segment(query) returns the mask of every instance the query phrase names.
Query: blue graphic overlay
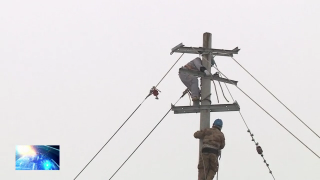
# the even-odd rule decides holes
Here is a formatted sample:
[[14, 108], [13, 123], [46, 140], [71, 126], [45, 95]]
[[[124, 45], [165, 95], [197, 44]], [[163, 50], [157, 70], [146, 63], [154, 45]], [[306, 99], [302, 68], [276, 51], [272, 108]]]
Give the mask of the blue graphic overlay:
[[60, 170], [59, 161], [60, 163], [60, 150], [59, 146], [36, 145], [19, 145], [17, 146], [16, 147], [16, 170]]

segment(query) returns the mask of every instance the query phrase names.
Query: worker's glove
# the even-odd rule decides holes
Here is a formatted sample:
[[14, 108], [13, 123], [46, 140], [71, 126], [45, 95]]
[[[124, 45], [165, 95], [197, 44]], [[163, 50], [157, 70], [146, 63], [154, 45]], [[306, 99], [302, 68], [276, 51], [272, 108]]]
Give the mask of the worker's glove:
[[204, 72], [207, 76], [211, 76], [211, 73], [207, 70], [204, 71]]

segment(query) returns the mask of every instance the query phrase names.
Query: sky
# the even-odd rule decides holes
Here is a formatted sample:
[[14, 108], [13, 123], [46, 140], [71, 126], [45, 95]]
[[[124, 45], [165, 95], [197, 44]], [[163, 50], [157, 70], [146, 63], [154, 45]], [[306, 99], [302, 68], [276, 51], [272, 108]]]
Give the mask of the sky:
[[[309, 126], [320, 135], [320, 123], [318, 119], [319, 86], [317, 78], [320, 76], [318, 50], [320, 39], [320, 2], [315, 0], [221, 1], [200, 0], [196, 1], [168, 0], [156, 1], [90, 0], [48, 1], [34, 0], [24, 1], [0, 1], [0, 130], [0, 179], [13, 180], [73, 180], [78, 174], [143, 100], [152, 86], [156, 85], [181, 54], [177, 53], [170, 55], [171, 49], [179, 43], [189, 46], [202, 47], [203, 33], [208, 32], [212, 34], [212, 47], [218, 49], [232, 49], [238, 46], [241, 50], [233, 57], [241, 64]], [[171, 111], [162, 122], [123, 167], [112, 179], [116, 180], [129, 179], [134, 180], [197, 179], [197, 169], [199, 141], [193, 137], [193, 133], [199, 130], [200, 114], [175, 114]], [[119, 132], [80, 175], [77, 180], [96, 180], [109, 179], [131, 153], [178, 99], [185, 88], [178, 76], [178, 69], [198, 55], [185, 54], [158, 87], [160, 91], [159, 100], [149, 97]], [[319, 158], [312, 153], [244, 95], [235, 87], [229, 86], [233, 96], [240, 106], [241, 112], [256, 140], [263, 148], [265, 157], [276, 179], [296, 180], [301, 179], [316, 180], [320, 179], [319, 167], [320, 163]], [[238, 112], [224, 112], [211, 114], [211, 124], [217, 117], [224, 121], [223, 132], [227, 141], [220, 161], [219, 180], [246, 180], [250, 179], [273, 180], [257, 151]], [[229, 57], [216, 57], [217, 66], [228, 78], [239, 81], [238, 86], [248, 94], [280, 122], [316, 153], [320, 155], [320, 142], [318, 138], [256, 82]], [[15, 171], [15, 145], [60, 145], [60, 171]], [[189, 99], [186, 95], [177, 105], [189, 105]], [[226, 103], [219, 89], [220, 103]], [[212, 103], [217, 104], [216, 96], [211, 96]], [[211, 90], [215, 95], [213, 85]]]

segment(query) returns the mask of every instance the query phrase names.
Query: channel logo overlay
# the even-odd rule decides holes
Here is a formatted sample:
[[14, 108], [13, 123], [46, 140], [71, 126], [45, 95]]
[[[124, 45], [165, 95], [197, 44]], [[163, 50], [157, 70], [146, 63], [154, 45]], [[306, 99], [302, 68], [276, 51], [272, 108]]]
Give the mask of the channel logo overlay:
[[58, 145], [17, 145], [16, 148], [16, 170], [60, 170], [60, 146]]

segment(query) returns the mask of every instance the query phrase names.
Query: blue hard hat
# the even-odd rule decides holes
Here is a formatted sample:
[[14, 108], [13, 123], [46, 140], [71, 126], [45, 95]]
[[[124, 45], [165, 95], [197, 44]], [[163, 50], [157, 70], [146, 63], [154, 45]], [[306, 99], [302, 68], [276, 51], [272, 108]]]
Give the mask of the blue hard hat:
[[222, 129], [223, 123], [221, 119], [216, 119], [213, 124], [213, 126], [220, 127], [218, 128]]

